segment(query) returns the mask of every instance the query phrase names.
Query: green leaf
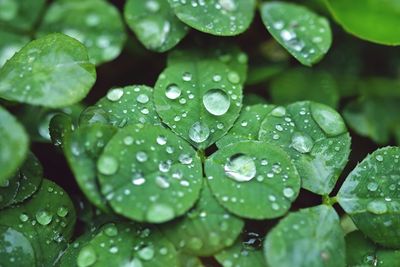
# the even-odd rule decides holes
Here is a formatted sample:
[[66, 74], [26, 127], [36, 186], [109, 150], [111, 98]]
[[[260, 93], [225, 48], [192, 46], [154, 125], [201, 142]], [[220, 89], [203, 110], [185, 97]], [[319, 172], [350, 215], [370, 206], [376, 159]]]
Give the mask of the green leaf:
[[345, 267], [345, 242], [343, 233], [339, 222], [339, 218], [335, 211], [332, 207], [322, 205], [316, 207], [304, 209], [290, 214], [278, 223], [268, 234], [264, 244], [264, 252], [267, 262], [270, 267]]
[[0, 218], [0, 225], [12, 227], [18, 226], [18, 231], [26, 237], [27, 237], [35, 253], [36, 259], [36, 266], [52, 266], [59, 254], [65, 247], [68, 240], [72, 235], [76, 217], [74, 207], [66, 192], [54, 183], [48, 180], [44, 179], [41, 187], [37, 193], [33, 195], [30, 199], [22, 203], [2, 211]]
[[15, 29], [19, 31], [23, 31], [28, 32], [32, 29], [39, 18], [40, 12], [44, 9], [46, 1], [44, 0], [36, 0], [32, 1], [20, 0], [2, 0], [0, 3], [0, 26], [2, 26], [11, 29]]
[[213, 196], [208, 186], [204, 184], [200, 198], [195, 207], [188, 212], [184, 217], [172, 222], [162, 225], [161, 229], [164, 235], [178, 248], [183, 252], [191, 255], [204, 256], [210, 256], [224, 248], [232, 245], [244, 226], [244, 222], [240, 219], [228, 213], [217, 201]]
[[40, 37], [53, 32], [61, 32], [76, 39], [82, 43], [87, 47], [90, 61], [96, 65], [115, 59], [121, 53], [126, 37], [123, 21], [116, 7], [106, 1], [85, 1], [54, 2], [47, 11], [44, 17], [36, 35]]
[[19, 175], [14, 175], [12, 177], [0, 184], [0, 209], [2, 209], [12, 204], [13, 201], [17, 193], [19, 185], [20, 179]]
[[17, 169], [23, 162], [25, 158], [26, 154], [28, 150], [28, 138], [24, 129], [16, 120], [13, 116], [0, 106], [0, 184], [4, 183], [15, 173]]
[[243, 75], [245, 67], [229, 67], [236, 62], [236, 66], [244, 65], [247, 59], [243, 53], [238, 55], [235, 61], [231, 58], [232, 54], [228, 53], [223, 57], [216, 58], [209, 55], [203, 58], [199, 58], [203, 53], [194, 57], [192, 52], [175, 53], [168, 63], [168, 67], [161, 73], [155, 85], [154, 96], [155, 106], [157, 111], [163, 122], [169, 126], [172, 130], [195, 146], [200, 149], [204, 149], [211, 145], [224, 135], [233, 124], [239, 114], [241, 108]]
[[246, 81], [246, 85], [254, 85], [263, 83], [268, 81], [275, 76], [281, 73], [287, 68], [286, 64], [278, 63], [267, 63], [269, 64], [264, 64], [257, 66], [251, 66], [248, 79]]
[[396, 125], [400, 125], [400, 119], [398, 115], [400, 111], [399, 104], [399, 98], [391, 97], [386, 97], [369, 96], [365, 97], [360, 97], [360, 98], [348, 103], [343, 110], [343, 115], [350, 128], [360, 135], [370, 138], [375, 142], [379, 144], [387, 144], [394, 133]]
[[300, 5], [285, 2], [275, 1], [263, 3], [261, 7], [261, 13], [262, 19], [269, 33], [291, 54], [303, 65], [310, 66], [318, 62], [327, 52], [331, 46], [332, 38], [331, 30], [327, 19], [318, 15], [306, 8]]
[[[106, 267], [110, 266], [110, 262], [116, 266], [140, 266], [144, 267], [163, 266], [178, 266], [178, 256], [176, 251], [172, 244], [162, 236], [158, 230], [150, 226], [122, 223], [108, 223], [102, 227], [94, 237], [88, 236], [83, 236], [75, 246], [72, 246], [67, 250], [66, 257], [61, 259], [61, 266], [75, 267], [87, 266]], [[73, 256], [75, 256], [75, 261], [73, 261]]]
[[[7, 60], [8, 60], [27, 43], [29, 42], [29, 38], [28, 37], [13, 33], [2, 30], [0, 30], [0, 68], [4, 65]], [[0, 1], [0, 10], [2, 9], [1, 6], [2, 1], [1, 3]]]
[[70, 134], [71, 134], [74, 129], [74, 125], [73, 125], [71, 117], [65, 114], [61, 113], [60, 113], [53, 116], [49, 124], [49, 132], [53, 145], [61, 147], [63, 150], [64, 146], [64, 139]]
[[215, 255], [216, 260], [224, 267], [240, 266], [241, 267], [263, 267], [267, 266], [263, 253], [261, 249], [251, 247], [241, 240], [238, 240], [234, 245], [230, 247], [223, 250]]
[[348, 32], [362, 39], [380, 44], [389, 45], [400, 45], [400, 34], [397, 26], [400, 22], [400, 3], [395, 0], [387, 0], [383, 3], [378, 0], [361, 1], [331, 0], [325, 0], [326, 3], [335, 20]]
[[297, 101], [308, 100], [318, 102], [336, 108], [339, 100], [339, 96], [336, 82], [330, 73], [302, 67], [293, 68], [277, 76], [271, 82], [269, 91], [274, 104], [289, 104]]
[[245, 93], [243, 100], [243, 104], [244, 106], [248, 106], [260, 104], [267, 104], [267, 102], [265, 98], [257, 94], [251, 93], [247, 93], [246, 95]]
[[78, 102], [84, 98], [94, 83], [96, 78], [96, 74], [94, 66], [88, 60], [87, 51], [85, 47], [73, 38], [60, 34], [51, 34], [31, 42], [24, 47], [7, 62], [0, 70], [0, 97], [10, 100], [34, 105], [38, 105], [56, 108], [70, 105], [74, 103]]
[[292, 203], [298, 195], [300, 188], [300, 178], [295, 168], [287, 154], [278, 147], [263, 142], [253, 141], [242, 141], [224, 147], [216, 152], [208, 158], [205, 164], [205, 170], [209, 184], [214, 195], [220, 203], [223, 206], [232, 213], [244, 218], [257, 219], [269, 219], [278, 217], [284, 215], [289, 209]]
[[182, 253], [179, 253], [179, 259], [180, 265], [178, 266], [187, 267], [205, 267], [202, 263], [200, 259], [198, 258], [197, 257]]
[[105, 147], [117, 130], [113, 127], [108, 125], [96, 124], [81, 126], [73, 132], [65, 136], [64, 143], [64, 152], [70, 167], [80, 188], [91, 203], [102, 210], [107, 212], [109, 209], [104, 198], [101, 194], [97, 179], [97, 160]]
[[164, 52], [176, 46], [186, 35], [189, 28], [176, 17], [167, 0], [151, 0], [147, 1], [137, 0], [128, 0], [125, 5], [124, 10], [124, 17], [130, 29], [134, 32], [141, 43], [148, 49], [159, 52]]
[[220, 36], [232, 36], [237, 35], [245, 31], [250, 25], [253, 19], [256, 2], [255, 0], [238, 0], [234, 1], [230, 0], [212, 0], [205, 2], [200, 2], [193, 4], [189, 1], [168, 0], [176, 15], [179, 19], [191, 27], [195, 28], [197, 30], [207, 33]]
[[400, 200], [398, 196], [398, 192], [400, 188], [400, 166], [399, 162], [400, 158], [400, 147], [387, 147], [378, 150], [367, 156], [347, 177], [338, 194], [337, 198], [339, 203], [342, 207], [352, 218], [357, 227], [366, 235], [375, 242], [384, 246], [396, 248], [400, 248], [400, 238], [398, 234], [398, 228], [400, 227], [399, 210]]
[[271, 111], [265, 118], [261, 126], [258, 139], [279, 146], [289, 154], [293, 161], [302, 179], [302, 187], [310, 191], [321, 195], [328, 194], [332, 191], [340, 174], [344, 168], [348, 160], [351, 140], [343, 120], [339, 114], [331, 108], [322, 104], [307, 101], [293, 103], [285, 108], [280, 106]]
[[27, 267], [36, 266], [35, 255], [33, 249], [29, 240], [20, 232], [16, 230], [11, 227], [5, 226], [0, 225], [0, 262], [3, 267], [12, 267], [16, 266], [21, 267]]
[[232, 144], [239, 141], [250, 140], [258, 140], [258, 136], [261, 124], [264, 119], [275, 107], [276, 106], [265, 104], [256, 104], [258, 105], [247, 106], [243, 108], [238, 118], [232, 127], [227, 134], [217, 141], [217, 147], [223, 147], [227, 145]]
[[107, 124], [121, 128], [127, 125], [136, 124], [160, 124], [160, 120], [155, 110], [153, 99], [153, 89], [146, 86], [138, 86], [129, 86], [121, 88], [114, 88], [109, 90], [106, 96], [101, 99], [93, 106], [89, 107], [81, 114], [80, 121], [80, 125], [98, 123]]
[[142, 222], [159, 223], [168, 221], [187, 212], [194, 204], [199, 196], [202, 183], [201, 162], [192, 147], [168, 130], [159, 126], [147, 125], [143, 128], [131, 125], [120, 130], [107, 144], [97, 163], [100, 184], [102, 193], [115, 212], [126, 217]]
[[359, 231], [354, 231], [346, 236], [346, 245], [347, 267], [365, 266], [390, 267], [396, 266], [400, 261], [400, 251], [387, 249], [380, 247], [368, 239]]

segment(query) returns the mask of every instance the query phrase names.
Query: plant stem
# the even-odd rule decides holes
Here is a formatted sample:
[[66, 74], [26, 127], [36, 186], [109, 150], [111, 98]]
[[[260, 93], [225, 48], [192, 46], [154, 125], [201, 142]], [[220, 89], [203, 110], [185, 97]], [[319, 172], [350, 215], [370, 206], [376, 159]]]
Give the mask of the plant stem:
[[332, 206], [338, 202], [337, 199], [336, 195], [335, 197], [329, 197], [329, 195], [323, 195], [322, 198], [322, 203], [326, 205]]

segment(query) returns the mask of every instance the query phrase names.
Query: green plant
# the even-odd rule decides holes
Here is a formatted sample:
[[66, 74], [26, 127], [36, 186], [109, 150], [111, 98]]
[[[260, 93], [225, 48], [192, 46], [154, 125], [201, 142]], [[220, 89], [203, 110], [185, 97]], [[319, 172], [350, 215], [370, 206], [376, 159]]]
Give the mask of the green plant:
[[[46, 1], [0, 0], [0, 266], [76, 266], [80, 267], [97, 266], [153, 267], [159, 266], [288, 267], [400, 266], [400, 146], [399, 99], [400, 54], [393, 48], [380, 45], [399, 45], [400, 6], [397, 0], [344, 1], [338, 0], [288, 2], [243, 0], [128, 0], [121, 3], [102, 0], [64, 0]], [[351, 38], [329, 22], [329, 15], [350, 34], [378, 45]], [[132, 84], [129, 80], [132, 65], [137, 73]], [[158, 53], [169, 51], [164, 65]], [[135, 36], [126, 34], [124, 21]], [[377, 54], [373, 61], [362, 53]], [[152, 78], [144, 78], [149, 70]]]

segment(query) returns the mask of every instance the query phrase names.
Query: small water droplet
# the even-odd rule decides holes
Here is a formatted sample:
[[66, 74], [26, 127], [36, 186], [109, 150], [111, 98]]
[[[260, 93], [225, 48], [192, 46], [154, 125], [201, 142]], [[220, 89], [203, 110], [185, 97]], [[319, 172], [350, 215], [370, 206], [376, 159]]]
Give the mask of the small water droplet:
[[219, 89], [211, 89], [206, 92], [203, 97], [203, 104], [207, 111], [213, 115], [218, 116], [224, 115], [228, 110], [230, 106], [230, 99], [229, 97], [223, 90]]
[[205, 141], [209, 138], [210, 135], [210, 131], [207, 125], [202, 122], [195, 122], [191, 127], [189, 130], [189, 138], [193, 141], [197, 143], [201, 143]]
[[109, 100], [114, 102], [120, 100], [121, 97], [123, 96], [124, 92], [122, 89], [118, 88], [114, 89], [110, 89], [112, 90], [108, 91], [107, 95], [107, 99], [109, 99]]
[[187, 81], [187, 82], [192, 80], [192, 74], [188, 72], [185, 72], [182, 76], [183, 81]]
[[140, 103], [145, 104], [149, 102], [149, 97], [145, 94], [141, 94], [137, 96], [136, 100]]
[[96, 262], [97, 258], [97, 256], [95, 250], [91, 245], [87, 245], [80, 250], [76, 260], [78, 267], [87, 267], [92, 265]]
[[63, 206], [59, 207], [57, 210], [57, 214], [59, 217], [63, 217], [67, 216], [69, 212], [67, 208]]
[[181, 94], [181, 89], [177, 86], [179, 85], [173, 84], [171, 84], [167, 86], [165, 94], [166, 94], [166, 97], [173, 100], [179, 98]]
[[249, 181], [255, 177], [256, 173], [256, 166], [252, 158], [251, 157], [241, 153], [234, 155], [230, 157], [224, 167], [225, 174], [229, 177], [236, 181], [241, 182]]
[[221, 75], [214, 75], [213, 77], [213, 81], [216, 82], [220, 82], [222, 79]]
[[189, 240], [188, 245], [191, 249], [196, 250], [198, 250], [202, 248], [203, 247], [203, 243], [202, 240], [196, 237], [194, 237]]
[[45, 226], [46, 225], [47, 225], [51, 222], [53, 217], [49, 212], [42, 210], [43, 211], [38, 211], [35, 215], [35, 217], [38, 223]]
[[228, 73], [228, 81], [234, 84], [238, 84], [240, 81], [240, 76], [238, 75], [239, 74], [233, 71], [232, 71]]
[[105, 235], [109, 236], [110, 237], [114, 237], [118, 235], [118, 230], [116, 226], [114, 225], [116, 224], [111, 223], [109, 224], [108, 224], [104, 230]]
[[279, 106], [275, 108], [271, 111], [271, 115], [275, 117], [282, 117], [286, 115], [286, 111], [285, 107]]
[[293, 197], [295, 193], [293, 189], [289, 187], [287, 187], [283, 189], [283, 195], [287, 198], [291, 198]]
[[19, 220], [20, 218], [21, 222], [25, 222], [28, 221], [29, 217], [27, 214], [23, 213], [21, 213], [19, 217]]
[[146, 246], [138, 251], [138, 256], [143, 260], [147, 261], [153, 259], [155, 253], [153, 247], [149, 246]]
[[381, 155], [376, 155], [375, 159], [380, 162], [384, 161], [383, 160], [383, 156]]
[[156, 203], [149, 207], [149, 208], [146, 215], [148, 222], [156, 223], [160, 223], [165, 222], [174, 218], [175, 214], [174, 209], [170, 206], [166, 204], [160, 203]]
[[170, 187], [170, 183], [168, 182], [164, 176], [157, 176], [155, 180], [156, 184], [161, 188], [165, 189]]
[[377, 190], [378, 188], [378, 184], [375, 182], [370, 182], [369, 184], [368, 182], [367, 189], [372, 192], [373, 192]]
[[140, 151], [136, 153], [136, 157], [137, 161], [142, 162], [143, 162], [147, 161], [148, 157], [146, 153], [142, 151]]
[[111, 175], [116, 173], [119, 167], [118, 161], [113, 157], [112, 156], [102, 155], [99, 159], [97, 163], [97, 168], [99, 172], [105, 175]]
[[123, 140], [124, 144], [130, 146], [128, 145], [132, 145], [134, 141], [133, 137], [129, 136], [126, 136]]
[[301, 153], [309, 153], [312, 149], [314, 145], [314, 143], [311, 137], [304, 133], [295, 132], [292, 137], [291, 144], [292, 147], [296, 150]]
[[370, 202], [369, 202], [367, 206], [367, 210], [371, 212], [371, 213], [378, 214], [383, 214], [387, 212], [387, 206], [385, 202], [378, 200], [374, 200]]
[[157, 1], [153, 0], [147, 0], [146, 4], [145, 5], [147, 10], [154, 13], [158, 12], [160, 9], [160, 5]]
[[156, 140], [157, 144], [161, 145], [165, 145], [167, 142], [167, 138], [165, 136], [161, 135], [159, 136], [158, 136]]

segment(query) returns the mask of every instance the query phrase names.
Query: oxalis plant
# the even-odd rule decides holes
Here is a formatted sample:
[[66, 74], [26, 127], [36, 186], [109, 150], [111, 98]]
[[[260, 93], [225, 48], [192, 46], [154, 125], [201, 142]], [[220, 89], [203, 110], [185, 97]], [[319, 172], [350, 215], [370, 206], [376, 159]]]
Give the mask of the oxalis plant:
[[[329, 267], [400, 266], [400, 148], [394, 145], [400, 141], [400, 119], [399, 52], [393, 46], [400, 44], [400, 14], [398, 0], [345, 1], [339, 0], [285, 2], [246, 0], [137, 0], [117, 1], [89, 0], [0, 0], [0, 267], [44, 266], [196, 267], [207, 266], [240, 267]], [[337, 42], [325, 59], [321, 60], [331, 47], [333, 34]]]

